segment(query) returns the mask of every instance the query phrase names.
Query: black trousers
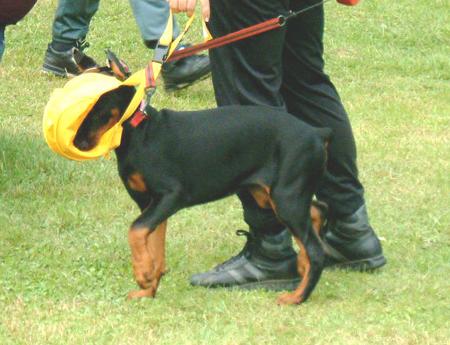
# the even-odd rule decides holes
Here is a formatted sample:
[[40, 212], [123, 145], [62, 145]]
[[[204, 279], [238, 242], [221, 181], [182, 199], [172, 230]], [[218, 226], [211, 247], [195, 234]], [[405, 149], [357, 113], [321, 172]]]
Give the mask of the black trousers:
[[[287, 26], [226, 46], [210, 51], [213, 84], [218, 106], [234, 104], [259, 104], [283, 108], [299, 119], [318, 127], [329, 127], [333, 129], [333, 136], [329, 146], [329, 151], [327, 171], [316, 193], [317, 198], [329, 204], [331, 214], [339, 218], [353, 213], [364, 203], [362, 186], [357, 176], [356, 149], [350, 122], [336, 90], [329, 78], [324, 72], [323, 47], [324, 15], [323, 7], [319, 6], [288, 22]], [[211, 0], [211, 16], [209, 26], [214, 38], [263, 21], [292, 10], [297, 10], [318, 2], [318, 0]], [[253, 230], [269, 233], [275, 233], [284, 228], [276, 219], [272, 211], [260, 209], [248, 193], [243, 192], [238, 195], [243, 203], [245, 220]]]

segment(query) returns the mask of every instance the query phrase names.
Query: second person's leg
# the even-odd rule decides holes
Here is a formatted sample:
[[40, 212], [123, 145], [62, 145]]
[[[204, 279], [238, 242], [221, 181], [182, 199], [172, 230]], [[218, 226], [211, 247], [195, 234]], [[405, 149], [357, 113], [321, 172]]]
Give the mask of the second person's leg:
[[[89, 30], [90, 21], [98, 9], [99, 5], [99, 0], [80, 0], [76, 1], [66, 0], [59, 0], [52, 28], [52, 41], [48, 46], [45, 57], [43, 67], [44, 71], [60, 76], [75, 75], [80, 73], [74, 61], [74, 54], [72, 48], [77, 48], [82, 52], [86, 45], [85, 39]], [[87, 56], [80, 55], [84, 66], [88, 67], [95, 66], [95, 61]]]
[[[278, 221], [272, 211], [260, 209], [249, 193], [243, 192], [238, 194], [244, 208], [244, 218], [250, 229], [250, 233], [238, 232], [247, 236], [247, 243], [240, 253], [210, 271], [192, 276], [191, 284], [211, 287], [222, 286], [236, 286], [244, 288], [293, 289], [298, 284], [299, 278], [297, 271], [296, 254], [291, 245], [291, 236]], [[210, 51], [213, 83], [217, 104], [221, 106], [235, 104], [251, 105], [256, 104], [284, 108], [284, 101], [279, 91], [282, 83], [282, 55], [285, 30], [276, 30], [219, 48]], [[212, 10], [210, 21], [211, 34], [215, 37], [222, 36], [233, 31], [267, 20], [287, 11], [287, 5], [282, 1], [260, 0], [215, 0], [211, 2]]]
[[[143, 40], [146, 46], [151, 49], [155, 48], [160, 37], [166, 27], [169, 16], [169, 3], [165, 0], [129, 0]], [[182, 88], [188, 86], [198, 80], [205, 78], [210, 73], [209, 58], [207, 55], [194, 55], [174, 62], [164, 63], [162, 70], [162, 75], [166, 89], [173, 90]], [[174, 30], [174, 37], [179, 35], [179, 27], [176, 20], [173, 20]]]
[[[329, 230], [325, 238], [329, 255], [329, 262], [356, 269], [372, 269], [382, 266], [385, 262], [380, 243], [369, 223], [364, 198], [363, 188], [359, 180], [356, 162], [356, 147], [349, 119], [335, 87], [324, 72], [323, 49], [324, 14], [322, 5], [288, 22], [284, 54], [284, 67], [282, 92], [289, 112], [304, 121], [318, 127], [329, 127], [333, 129], [333, 136], [328, 147], [329, 153], [327, 171], [317, 192], [317, 197], [329, 205]], [[303, 7], [318, 2], [318, 0], [306, 0], [302, 2], [292, 2], [292, 10], [296, 11]]]

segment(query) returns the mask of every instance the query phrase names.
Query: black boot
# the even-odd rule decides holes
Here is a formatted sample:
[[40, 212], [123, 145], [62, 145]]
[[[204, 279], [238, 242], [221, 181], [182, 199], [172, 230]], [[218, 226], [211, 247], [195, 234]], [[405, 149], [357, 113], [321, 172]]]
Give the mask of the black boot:
[[330, 219], [325, 233], [323, 239], [324, 248], [326, 253], [326, 266], [333, 266], [358, 270], [372, 270], [382, 266], [387, 262], [382, 251], [381, 243], [369, 223], [366, 207], [363, 205], [353, 214], [342, 219]]
[[64, 45], [65, 49], [61, 51], [61, 47], [54, 47], [55, 43], [51, 43], [49, 44], [46, 52], [42, 69], [45, 72], [50, 73], [62, 77], [67, 77], [77, 75], [86, 69], [98, 66], [94, 59], [83, 53], [83, 50], [88, 47], [88, 43], [84, 41], [75, 41], [72, 46], [69, 44]]
[[[199, 80], [206, 78], [210, 73], [210, 67], [209, 56], [205, 55], [194, 55], [172, 62], [165, 62], [161, 71], [164, 82], [165, 90], [176, 90], [184, 88]], [[176, 49], [179, 50], [183, 49], [189, 45], [184, 45]]]
[[191, 284], [195, 286], [200, 286], [213, 288], [218, 287], [235, 287], [245, 289], [256, 289], [260, 288], [270, 290], [293, 290], [299, 285], [300, 278], [297, 272], [297, 255], [292, 246], [292, 241], [290, 233], [286, 230], [277, 235], [271, 236], [238, 230], [236, 234], [240, 236], [244, 235], [247, 236], [247, 243], [239, 254], [219, 265], [207, 272], [196, 274], [191, 277]]

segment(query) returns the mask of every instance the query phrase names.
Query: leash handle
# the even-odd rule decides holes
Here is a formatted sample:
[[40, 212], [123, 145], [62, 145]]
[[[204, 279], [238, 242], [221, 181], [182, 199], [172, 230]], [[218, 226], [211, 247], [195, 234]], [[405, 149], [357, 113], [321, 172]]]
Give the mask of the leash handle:
[[[213, 49], [256, 35], [278, 28], [283, 27], [289, 20], [302, 14], [316, 7], [321, 6], [331, 0], [323, 0], [319, 2], [295, 12], [290, 11], [288, 15], [282, 15], [248, 27], [217, 38], [212, 39], [192, 46], [179, 51], [175, 51], [172, 55], [168, 57], [166, 61], [175, 61], [190, 56], [207, 49]], [[337, 1], [357, 2], [360, 0], [339, 0]], [[205, 23], [202, 24], [206, 27]]]

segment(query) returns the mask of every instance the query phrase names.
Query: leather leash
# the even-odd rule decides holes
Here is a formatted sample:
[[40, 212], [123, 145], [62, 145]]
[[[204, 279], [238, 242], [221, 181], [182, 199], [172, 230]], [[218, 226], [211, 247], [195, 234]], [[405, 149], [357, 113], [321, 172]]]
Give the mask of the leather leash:
[[[315, 4], [309, 6], [297, 11], [291, 11], [286, 15], [279, 15], [279, 16], [234, 32], [228, 34], [220, 37], [216, 38], [173, 52], [165, 61], [169, 62], [178, 60], [190, 56], [207, 49], [212, 49], [226, 45], [256, 35], [285, 26], [288, 21], [314, 8], [324, 4], [331, 0], [323, 0]], [[349, 0], [354, 1], [356, 0]]]

